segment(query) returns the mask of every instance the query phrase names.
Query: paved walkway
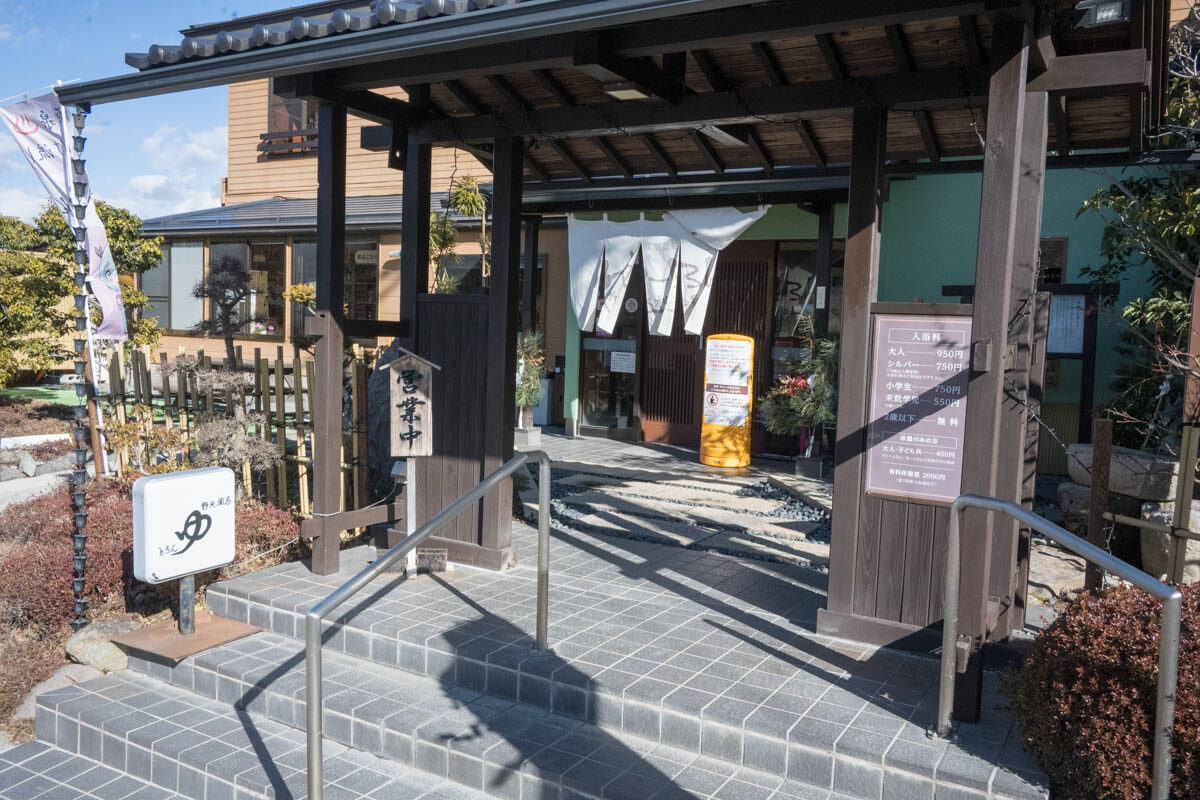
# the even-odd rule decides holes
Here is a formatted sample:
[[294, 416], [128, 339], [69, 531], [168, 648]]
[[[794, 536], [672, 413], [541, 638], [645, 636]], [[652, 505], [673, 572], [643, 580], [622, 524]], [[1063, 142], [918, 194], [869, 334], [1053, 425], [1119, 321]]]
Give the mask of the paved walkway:
[[673, 475], [720, 479], [747, 478], [776, 482], [797, 492], [808, 502], [829, 509], [832, 502], [832, 481], [795, 476], [793, 463], [790, 459], [753, 458], [750, 466], [742, 469], [724, 469], [700, 464], [697, 450], [673, 445], [639, 442], [623, 442], [599, 438], [582, 437], [570, 438], [559, 428], [543, 428], [540, 447], [534, 448], [544, 450], [554, 462], [565, 467], [586, 466], [668, 473]]

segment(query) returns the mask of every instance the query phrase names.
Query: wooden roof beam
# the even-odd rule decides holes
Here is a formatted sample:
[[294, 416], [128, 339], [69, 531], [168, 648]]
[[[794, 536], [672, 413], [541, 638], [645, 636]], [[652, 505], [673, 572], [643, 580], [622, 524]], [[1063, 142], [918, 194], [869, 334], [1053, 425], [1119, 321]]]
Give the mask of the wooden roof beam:
[[728, 81], [707, 50], [701, 49], [692, 51], [691, 56], [701, 71], [713, 92], [727, 91], [730, 87]]
[[752, 44], [752, 49], [767, 80], [769, 86], [780, 86], [787, 85], [788, 81], [768, 43], [764, 42], [756, 42]]
[[563, 141], [557, 140], [550, 140], [548, 144], [558, 157], [565, 162], [568, 166], [584, 184], [589, 185], [593, 182], [592, 176], [583, 164], [567, 146]]
[[818, 168], [823, 169], [826, 167], [827, 163], [826, 157], [816, 138], [809, 121], [802, 119], [797, 122], [796, 129], [808, 152], [810, 159]]
[[[890, 25], [885, 27], [885, 33], [899, 72], [911, 72], [915, 67], [904, 32], [899, 25]], [[928, 158], [935, 163], [940, 161], [941, 156], [931, 115], [929, 111], [923, 109], [916, 111], [916, 120]]]
[[489, 111], [477, 97], [459, 81], [455, 80], [447, 80], [442, 84], [461, 105], [472, 114], [477, 116], [487, 114]]
[[775, 165], [774, 162], [757, 132], [752, 126], [747, 131], [747, 143], [751, 152], [759, 163], [765, 173], [770, 174], [774, 172]]
[[666, 173], [673, 179], [678, 179], [678, 168], [657, 140], [653, 135], [647, 134], [638, 137], [649, 152], [661, 165]]
[[675, 105], [667, 106], [639, 101], [618, 101], [561, 108], [509, 112], [491, 116], [424, 121], [418, 135], [423, 142], [451, 145], [458, 141], [485, 141], [500, 136], [592, 137], [622, 133], [639, 133], [695, 128], [707, 124], [723, 126], [844, 114], [861, 105], [883, 105], [894, 110], [958, 108], [966, 105], [968, 97], [986, 95], [987, 72], [985, 68], [918, 71], [847, 81], [815, 81], [776, 87], [758, 87], [725, 92], [686, 95]]
[[961, 15], [959, 19], [960, 27], [968, 64], [974, 66], [984, 62], [982, 49], [973, 15]]
[[848, 77], [848, 71], [833, 39], [832, 34], [822, 33], [815, 37], [832, 79], [841, 80]]
[[1054, 57], [1045, 72], [1029, 81], [1026, 88], [1030, 92], [1044, 91], [1069, 94], [1076, 96], [1091, 94], [1108, 94], [1118, 91], [1143, 91], [1149, 87], [1151, 70], [1145, 49], [1138, 48], [1127, 50]]
[[719, 175], [725, 174], [725, 167], [719, 156], [705, 137], [701, 136], [699, 132], [695, 130], [690, 130], [688, 135], [693, 144], [705, 159], [712, 171]]
[[579, 71], [603, 83], [632, 83], [648, 95], [670, 103], [676, 103], [688, 91], [683, 81], [668, 74], [647, 58], [627, 59], [613, 56], [598, 36], [582, 37], [576, 41], [573, 66]]
[[614, 147], [608, 137], [602, 137], [595, 138], [594, 142], [610, 161], [617, 167], [624, 178], [629, 179], [633, 177], [633, 170], [627, 162]]
[[350, 112], [365, 119], [383, 124], [391, 124], [395, 122], [408, 122], [423, 115], [425, 111], [414, 107], [410, 103], [366, 90], [345, 91], [333, 88], [321, 75], [309, 74], [276, 77], [273, 81], [273, 92], [282, 97], [313, 100], [322, 103], [331, 103], [345, 106]]
[[576, 104], [576, 99], [548, 69], [539, 69], [532, 72], [535, 78], [546, 92], [551, 95], [560, 106], [572, 106]]

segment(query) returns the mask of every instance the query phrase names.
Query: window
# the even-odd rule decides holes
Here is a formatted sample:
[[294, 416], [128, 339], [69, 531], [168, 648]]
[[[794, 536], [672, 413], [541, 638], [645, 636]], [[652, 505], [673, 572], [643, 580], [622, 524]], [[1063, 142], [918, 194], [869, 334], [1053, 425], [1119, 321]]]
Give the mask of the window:
[[145, 315], [156, 320], [160, 328], [167, 330], [188, 331], [203, 318], [203, 301], [193, 296], [194, 287], [203, 280], [203, 245], [199, 242], [174, 242], [164, 247], [164, 256], [160, 265], [140, 275], [140, 287], [150, 302]]
[[275, 93], [272, 79], [269, 93], [267, 131], [262, 136], [258, 148], [261, 154], [260, 158], [305, 154], [315, 151], [318, 122], [318, 105], [305, 100], [283, 97]]
[[225, 260], [231, 260], [249, 269], [249, 294], [243, 302], [240, 311], [242, 317], [250, 320], [242, 329], [241, 333], [245, 335], [282, 336], [284, 321], [284, 303], [283, 299], [286, 247], [282, 242], [227, 242], [210, 243], [209, 264], [210, 272]]
[[1068, 244], [1068, 237], [1044, 237], [1040, 241], [1038, 272], [1038, 283], [1050, 284], [1063, 283], [1066, 272]]
[[[344, 301], [351, 319], [376, 319], [378, 306], [379, 254], [378, 240], [372, 237], [347, 237], [343, 265], [344, 287]], [[315, 283], [317, 274], [316, 243], [312, 241], [297, 241], [293, 243], [292, 283]], [[300, 308], [293, 307], [293, 335], [300, 335], [302, 326]]]

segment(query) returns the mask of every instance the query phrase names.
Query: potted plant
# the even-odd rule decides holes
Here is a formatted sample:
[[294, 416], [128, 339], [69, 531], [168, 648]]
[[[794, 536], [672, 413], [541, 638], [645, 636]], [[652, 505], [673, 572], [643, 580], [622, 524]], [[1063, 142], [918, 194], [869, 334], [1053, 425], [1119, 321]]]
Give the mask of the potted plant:
[[540, 428], [533, 426], [533, 408], [541, 402], [543, 396], [544, 354], [542, 335], [539, 331], [521, 335], [517, 346], [518, 366], [515, 396], [518, 413], [518, 425], [515, 438], [516, 445], [537, 446], [540, 442]]
[[779, 377], [759, 405], [759, 419], [769, 432], [793, 438], [797, 442], [796, 474], [817, 477], [824, 476], [824, 455], [821, 443], [821, 429], [835, 418], [836, 396], [836, 364], [837, 350], [834, 341], [816, 337], [811, 316], [803, 315], [797, 321], [796, 334], [799, 339], [801, 357], [788, 363], [787, 373]]

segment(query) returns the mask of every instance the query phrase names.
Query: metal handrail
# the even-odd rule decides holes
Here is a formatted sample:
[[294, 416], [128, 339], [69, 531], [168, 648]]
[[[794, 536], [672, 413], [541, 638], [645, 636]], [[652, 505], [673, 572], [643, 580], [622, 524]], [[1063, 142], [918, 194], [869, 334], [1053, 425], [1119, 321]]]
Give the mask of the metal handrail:
[[538, 570], [536, 638], [534, 648], [539, 651], [547, 650], [548, 614], [550, 492], [550, 457], [542, 451], [528, 451], [519, 453], [469, 491], [450, 504], [411, 535], [402, 540], [306, 612], [306, 690], [308, 793], [309, 800], [323, 800], [323, 705], [321, 624], [325, 618], [418, 546], [531, 460], [539, 462]]
[[1110, 572], [1114, 573], [1163, 602], [1153, 757], [1153, 779], [1151, 800], [1168, 800], [1171, 778], [1171, 740], [1174, 727], [1182, 599], [1180, 592], [1079, 537], [1014, 503], [989, 497], [966, 494], [958, 497], [951, 506], [945, 579], [944, 617], [937, 734], [942, 737], [950, 736], [955, 680], [959, 614], [959, 586], [961, 574], [960, 517], [967, 507], [1006, 514], [1026, 526], [1043, 534], [1072, 552]]

